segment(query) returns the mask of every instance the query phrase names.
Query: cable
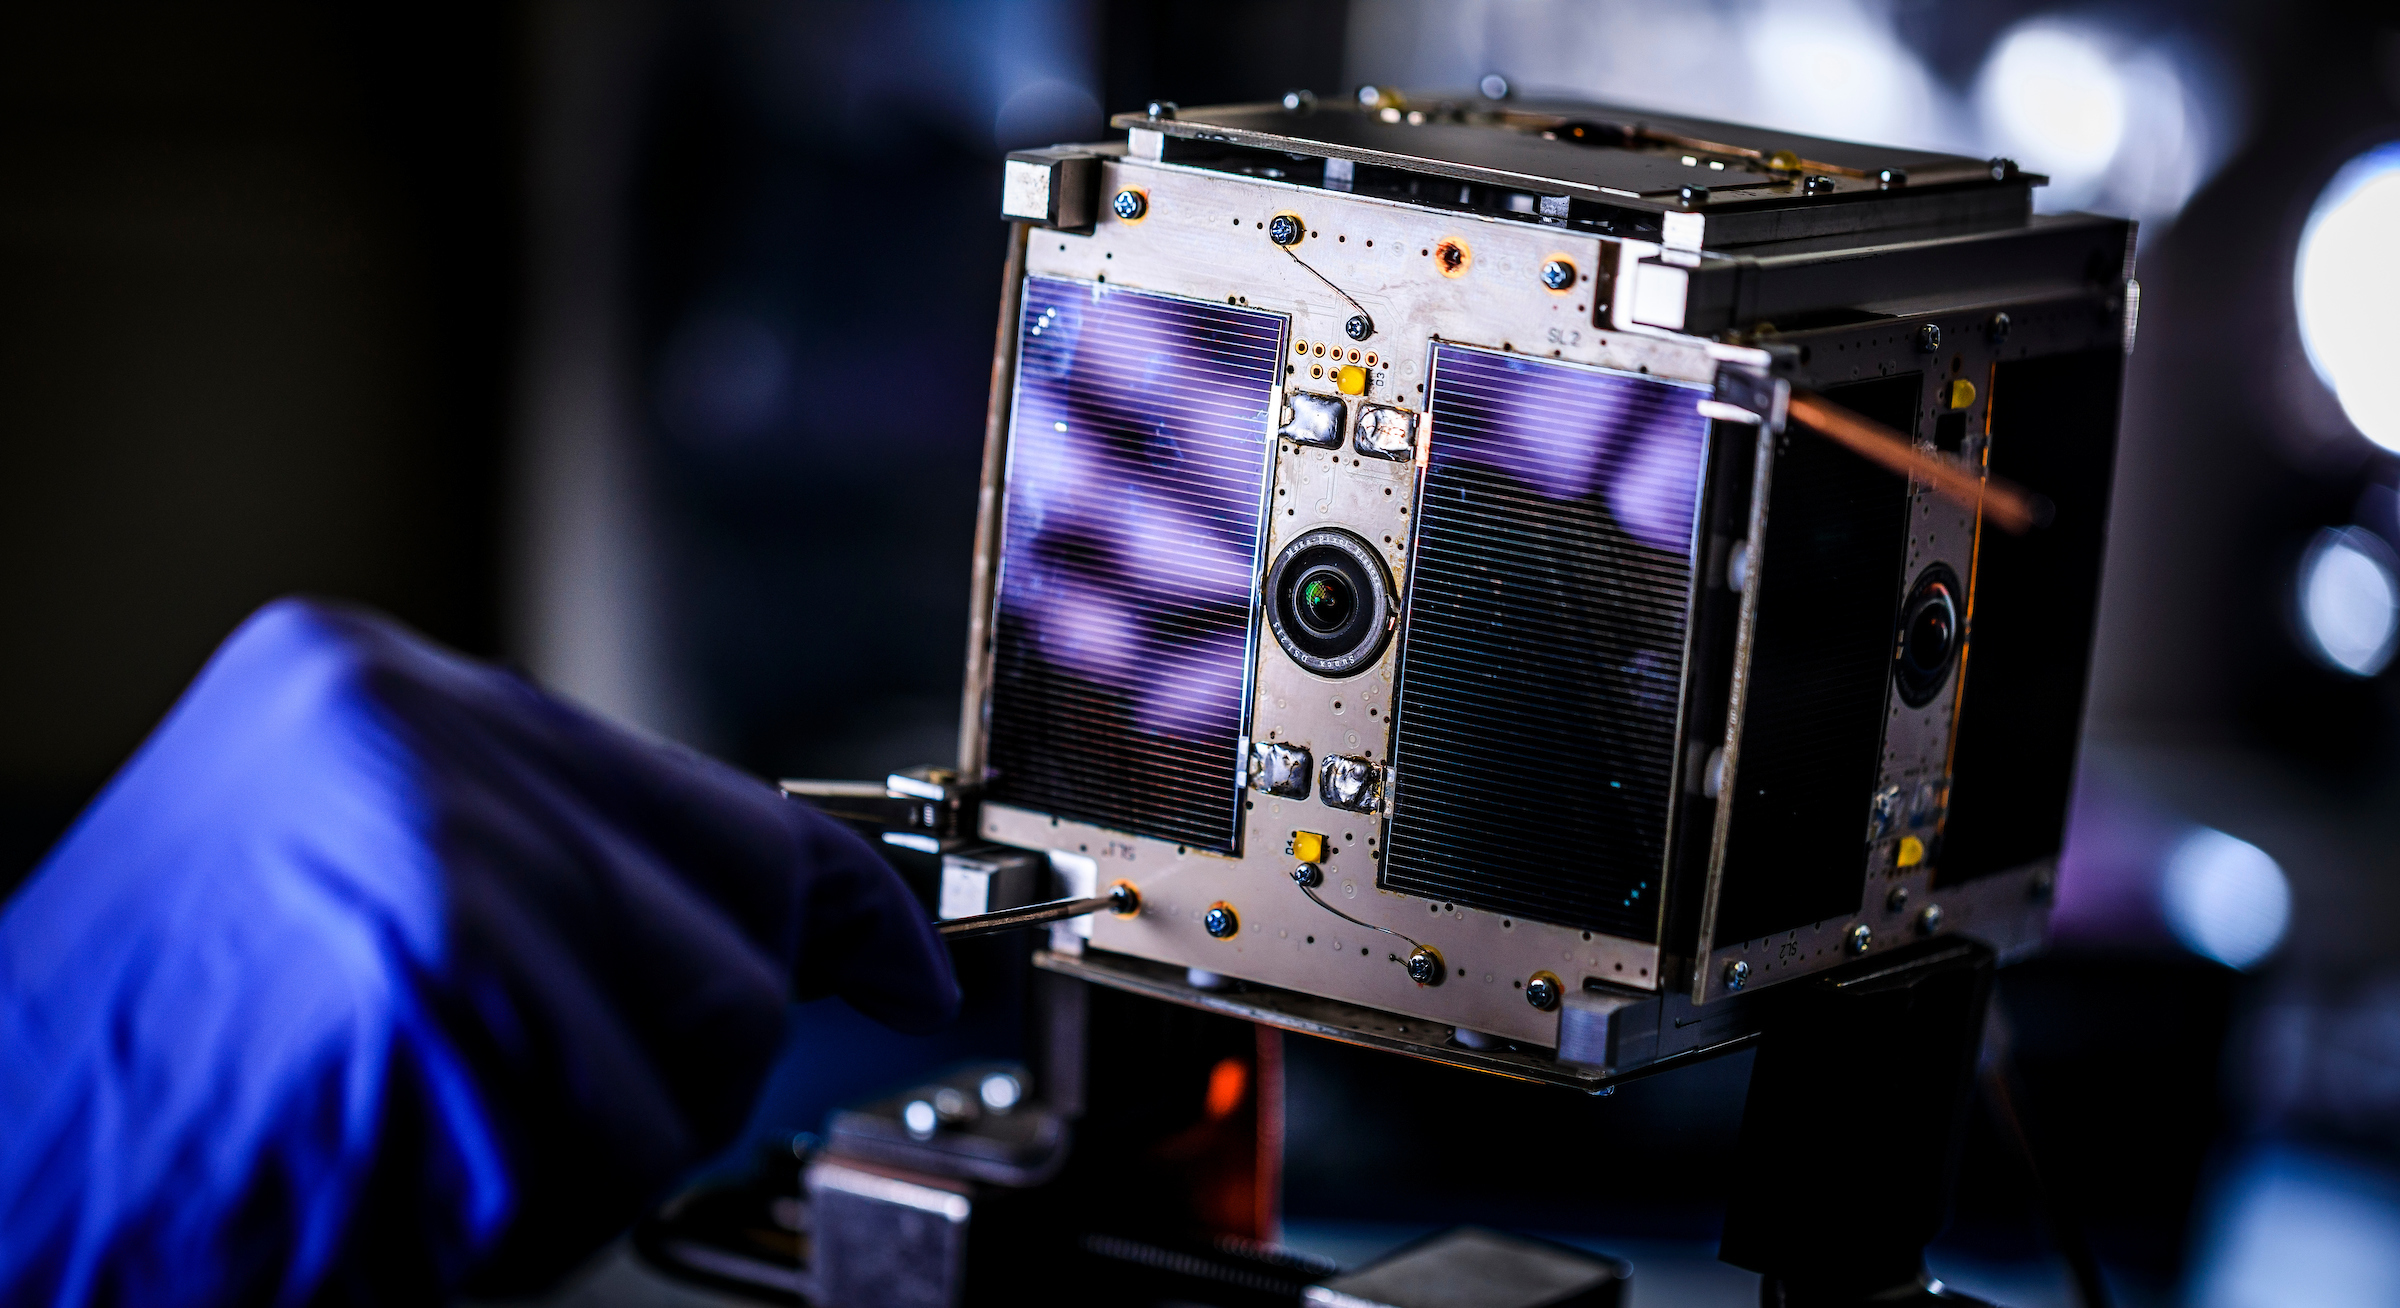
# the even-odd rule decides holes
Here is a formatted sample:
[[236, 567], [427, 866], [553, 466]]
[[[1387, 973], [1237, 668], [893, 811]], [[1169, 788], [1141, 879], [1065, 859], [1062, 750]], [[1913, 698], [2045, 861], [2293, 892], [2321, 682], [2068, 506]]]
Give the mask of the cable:
[[[1439, 969], [1438, 953], [1403, 933], [1356, 918], [1331, 905], [1316, 894], [1314, 886], [1322, 877], [1322, 872], [1314, 862], [1302, 862], [1294, 871], [1293, 880], [1306, 896], [1321, 908], [1337, 917], [1366, 929], [1390, 935], [1411, 945], [1413, 955], [1432, 955], [1437, 961], [1432, 965]], [[1393, 960], [1409, 966], [1407, 961], [1394, 956]]]
[[[1372, 317], [1358, 301], [1320, 272], [1302, 260], [1290, 246], [1279, 246], [1292, 260], [1315, 277], [1347, 302], [1368, 325], [1366, 335], [1372, 335]], [[1365, 339], [1365, 335], [1352, 333], [1354, 339]]]
[[2109, 1308], [2112, 1302], [2096, 1255], [2074, 1209], [2045, 1179], [2030, 1138], [2015, 1107], [2013, 1062], [2010, 1055], [2012, 1043], [2007, 1022], [1995, 1003], [1988, 1019], [1986, 1048], [1977, 1073], [1985, 1100], [1998, 1128], [2031, 1181], [2037, 1206], [2075, 1282], [2081, 1308]]

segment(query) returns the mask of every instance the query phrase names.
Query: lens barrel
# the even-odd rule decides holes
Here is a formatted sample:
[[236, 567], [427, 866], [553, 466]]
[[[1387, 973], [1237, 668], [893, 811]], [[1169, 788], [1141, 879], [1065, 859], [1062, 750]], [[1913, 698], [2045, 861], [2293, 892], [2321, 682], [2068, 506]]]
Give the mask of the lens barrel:
[[1269, 571], [1265, 612], [1275, 640], [1296, 663], [1319, 675], [1334, 678], [1347, 677], [1372, 664], [1383, 653], [1397, 621], [1388, 569], [1369, 544], [1350, 532], [1322, 527], [1303, 534], [1284, 548]]
[[1947, 681], [1961, 646], [1963, 618], [1959, 582], [1949, 566], [1936, 563], [1921, 574], [1903, 609], [1895, 649], [1895, 679], [1903, 701], [1911, 707], [1923, 707], [1937, 695]]

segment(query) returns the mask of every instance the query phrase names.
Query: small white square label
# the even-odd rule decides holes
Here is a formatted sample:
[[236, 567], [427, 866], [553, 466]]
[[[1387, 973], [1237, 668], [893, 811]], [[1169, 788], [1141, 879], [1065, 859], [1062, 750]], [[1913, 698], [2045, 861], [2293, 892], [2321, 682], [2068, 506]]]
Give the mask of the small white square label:
[[1684, 269], [1645, 263], [1635, 264], [1636, 275], [1633, 303], [1633, 317], [1637, 323], [1680, 331], [1684, 327], [1689, 275]]
[[1017, 160], [1010, 160], [1005, 163], [1002, 213], [1004, 217], [1034, 222], [1046, 222], [1050, 215], [1051, 170], [1047, 165]]

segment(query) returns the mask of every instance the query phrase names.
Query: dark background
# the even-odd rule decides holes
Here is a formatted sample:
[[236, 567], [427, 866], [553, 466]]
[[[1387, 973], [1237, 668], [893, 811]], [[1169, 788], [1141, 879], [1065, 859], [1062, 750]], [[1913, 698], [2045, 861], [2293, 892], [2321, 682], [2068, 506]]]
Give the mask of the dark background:
[[[20, 878], [246, 612], [296, 590], [371, 603], [466, 651], [515, 660], [563, 691], [768, 775], [869, 776], [952, 752], [974, 490], [1004, 234], [995, 216], [1001, 148], [1098, 135], [1104, 109], [1252, 99], [1397, 75], [1349, 58], [1385, 8], [1337, 3], [785, 3], [233, 4], [28, 6], [0, 21], [0, 887]], [[2037, 1123], [2068, 1161], [2112, 1270], [2149, 1295], [2173, 1296], [2202, 1257], [2213, 1189], [2261, 1147], [2306, 1147], [2382, 1170], [2399, 1144], [2400, 1002], [2392, 997], [2394, 706], [2391, 678], [2342, 679], [2305, 661], [2280, 616], [2299, 544], [2394, 485], [2392, 459], [2353, 436], [2297, 352], [2290, 258], [2312, 199], [2342, 161], [2400, 134], [2400, 27], [2373, 6], [2221, 2], [2108, 10], [2206, 39], [2239, 91], [2243, 135], [2214, 176], [2143, 240], [2143, 335], [2131, 369], [2085, 791], [2209, 819], [2271, 850], [2292, 877], [2297, 911], [2284, 955], [2246, 976], [2139, 936], [2086, 935], [2003, 978]], [[1594, 1102], [1293, 1039], [1290, 1205], [1295, 1218], [1408, 1224], [1474, 1217], [1537, 1229], [1705, 1238], [1728, 1187], [1771, 1167], [1840, 1163], [1733, 1157], [1743, 1059], [1641, 1084]], [[1972, 1148], [1954, 1255], [2008, 1264], [2047, 1258], [2023, 1180], [1985, 1130]], [[1994, 37], [2036, 5], [1897, 5], [1891, 25], [1937, 75], [1964, 83]], [[787, 1073], [760, 1130], [803, 1124], [832, 1086]], [[2327, 1101], [2313, 1049], [2330, 1040], [2379, 1091]], [[1013, 100], [995, 66], [1040, 84]]]

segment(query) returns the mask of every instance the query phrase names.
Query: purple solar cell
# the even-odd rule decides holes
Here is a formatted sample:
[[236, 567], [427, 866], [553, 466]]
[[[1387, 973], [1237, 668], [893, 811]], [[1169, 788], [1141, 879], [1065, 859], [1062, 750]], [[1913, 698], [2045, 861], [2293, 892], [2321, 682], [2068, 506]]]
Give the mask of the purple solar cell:
[[1248, 657], [1272, 425], [1285, 319], [1278, 314], [1037, 276], [1026, 281], [996, 615], [990, 746], [994, 799], [1222, 850], [1232, 848], [1237, 834], [1239, 749], [1248, 691]]

